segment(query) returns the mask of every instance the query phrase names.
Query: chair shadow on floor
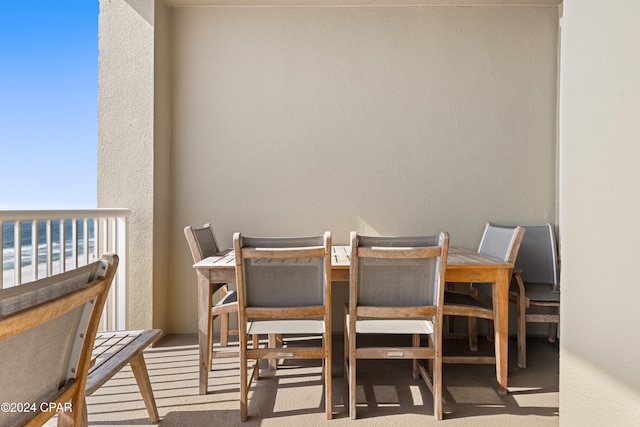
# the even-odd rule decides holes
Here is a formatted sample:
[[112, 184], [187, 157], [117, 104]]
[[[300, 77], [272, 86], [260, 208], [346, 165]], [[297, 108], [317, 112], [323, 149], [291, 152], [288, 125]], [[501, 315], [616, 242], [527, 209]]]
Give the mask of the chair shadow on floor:
[[[498, 395], [494, 365], [467, 365], [453, 364], [444, 366], [444, 405], [445, 419], [465, 419], [510, 414], [516, 416], [558, 417], [558, 354], [556, 348], [543, 338], [529, 338], [534, 342], [537, 362], [529, 369], [518, 369], [516, 359], [517, 351], [515, 339], [510, 340], [511, 363], [509, 381], [509, 395], [503, 396]], [[388, 361], [364, 360], [359, 362], [357, 397], [358, 419], [375, 419], [398, 415], [413, 416], [433, 420], [432, 394], [424, 383], [411, 377], [410, 361], [399, 360], [394, 363]], [[261, 414], [260, 418], [271, 419], [308, 415], [321, 416], [324, 404], [317, 389], [322, 388], [321, 367], [318, 361], [285, 361], [275, 373], [263, 369], [264, 375], [254, 386], [260, 388], [253, 396], [254, 402], [249, 407], [250, 420], [255, 420], [250, 414]], [[334, 421], [341, 419], [348, 421], [348, 387], [342, 365], [334, 363], [333, 405]], [[480, 340], [480, 351], [491, 351], [493, 343]], [[338, 354], [342, 349], [339, 340], [334, 337], [334, 352]], [[296, 387], [289, 388], [286, 382], [292, 382]], [[467, 341], [462, 340], [460, 345], [465, 346]]]
[[[404, 425], [437, 425], [445, 422], [449, 426], [483, 426], [506, 422], [521, 425], [558, 425], [558, 349], [544, 338], [529, 338], [528, 352], [534, 356], [526, 369], [517, 368], [517, 345], [514, 337], [510, 342], [509, 395], [498, 396], [494, 365], [444, 364], [444, 421], [437, 422], [433, 416], [432, 394], [423, 381], [412, 379], [409, 361], [399, 360], [394, 363], [366, 360], [359, 362], [357, 395], [358, 421], [349, 420], [348, 411], [348, 388], [341, 361], [343, 336], [337, 335], [334, 339], [333, 396], [333, 421], [325, 420], [321, 366], [319, 360], [290, 360], [280, 362], [277, 371], [262, 370], [262, 378], [254, 383], [250, 392], [249, 419], [241, 424], [239, 420], [239, 362], [231, 357], [210, 371], [209, 394], [198, 394], [198, 349], [196, 336], [168, 336], [153, 348], [146, 351], [145, 356], [161, 419], [159, 426], [256, 426], [260, 425], [297, 426], [343, 426], [376, 422], [383, 425], [400, 423]], [[150, 422], [131, 372], [127, 367], [89, 398], [89, 425], [104, 426], [135, 425], [155, 425]], [[481, 339], [479, 352], [490, 350], [494, 344]], [[466, 347], [466, 340], [460, 340], [462, 346]]]

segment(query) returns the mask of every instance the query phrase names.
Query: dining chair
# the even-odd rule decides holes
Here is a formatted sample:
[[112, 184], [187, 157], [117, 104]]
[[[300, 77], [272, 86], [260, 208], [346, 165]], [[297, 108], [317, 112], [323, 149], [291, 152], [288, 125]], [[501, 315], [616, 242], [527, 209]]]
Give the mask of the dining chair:
[[[214, 302], [211, 308], [211, 315], [212, 317], [211, 328], [208, 332], [208, 357], [207, 366], [210, 371], [213, 367], [213, 359], [225, 357], [237, 357], [240, 352], [227, 349], [229, 335], [238, 335], [238, 329], [230, 329], [229, 324], [229, 314], [238, 312], [237, 296], [237, 292], [228, 289], [228, 283], [213, 283], [210, 288], [212, 295], [219, 291], [219, 296], [218, 300]], [[197, 228], [190, 226], [184, 227], [184, 232], [194, 263], [220, 252], [220, 250], [211, 224], [207, 223], [203, 227]], [[219, 350], [214, 350], [214, 338], [213, 321], [220, 316], [220, 344], [223, 348]]]
[[85, 397], [85, 387], [90, 366], [94, 341], [105, 301], [118, 264], [118, 257], [114, 254], [105, 254], [96, 262], [79, 268], [23, 285], [0, 290], [0, 385], [0, 401], [5, 402], [0, 413], [0, 426], [39, 426], [58, 413], [58, 426], [87, 426], [87, 415]]
[[[331, 328], [331, 233], [327, 232], [322, 236], [279, 238], [250, 237], [235, 233], [233, 239], [236, 264], [236, 277], [238, 293], [240, 344], [240, 384], [241, 420], [245, 421], [248, 416], [248, 393], [252, 380], [259, 378], [259, 364], [261, 359], [322, 359], [325, 392], [324, 394], [326, 419], [332, 419]], [[277, 347], [270, 339], [264, 347], [259, 347], [258, 336], [267, 334], [276, 335], [296, 335], [321, 337], [320, 345], [295, 347], [288, 342], [286, 347]], [[248, 359], [255, 361], [250, 377]], [[248, 335], [253, 335], [252, 346], [249, 347]]]
[[[468, 318], [468, 332], [469, 346], [472, 351], [478, 351], [477, 334], [477, 319], [481, 318], [491, 322], [495, 319], [492, 305], [487, 305], [480, 301], [478, 294], [479, 290], [488, 295], [492, 295], [491, 284], [469, 283], [469, 293], [447, 289], [444, 294], [444, 316], [463, 316]], [[486, 223], [482, 238], [477, 253], [488, 255], [514, 265], [525, 231], [523, 227], [511, 227], [499, 226]], [[495, 364], [495, 357], [470, 356], [461, 358], [445, 358], [445, 363], [480, 363]]]
[[[413, 359], [412, 375], [415, 379], [422, 378], [433, 393], [434, 417], [442, 420], [442, 315], [444, 283], [449, 241], [448, 233], [443, 232], [436, 236], [412, 237], [382, 237], [362, 236], [353, 231], [350, 237], [351, 254], [349, 300], [346, 309], [344, 344], [345, 375], [349, 386], [349, 414], [351, 419], [356, 419], [356, 398], [357, 384], [356, 363], [358, 359]], [[386, 338], [390, 335], [406, 335], [411, 337], [412, 345], [403, 347], [385, 345], [372, 347], [363, 345], [358, 336], [380, 334]], [[429, 372], [418, 360], [430, 359]], [[427, 336], [428, 346], [421, 347], [421, 336]]]
[[[526, 323], [549, 323], [549, 342], [555, 342], [557, 335], [557, 329], [560, 319], [559, 311], [560, 303], [560, 296], [558, 258], [554, 230], [551, 224], [539, 226], [525, 226], [526, 232], [515, 264], [514, 275], [516, 287], [510, 294], [510, 300], [518, 305], [518, 326], [517, 330], [518, 350], [518, 367], [526, 368]], [[543, 307], [535, 312], [528, 311], [533, 307]]]

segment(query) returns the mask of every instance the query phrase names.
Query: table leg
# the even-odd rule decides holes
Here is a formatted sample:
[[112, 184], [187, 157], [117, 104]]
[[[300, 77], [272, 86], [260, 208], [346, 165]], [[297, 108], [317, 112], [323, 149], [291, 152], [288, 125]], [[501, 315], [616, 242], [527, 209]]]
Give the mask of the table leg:
[[212, 293], [210, 289], [210, 282], [206, 272], [198, 271], [198, 330], [199, 352], [199, 394], [203, 395], [208, 393], [208, 382], [209, 354], [210, 350], [208, 347], [210, 342], [209, 337], [212, 325], [211, 311], [212, 301]]
[[507, 387], [508, 365], [508, 319], [509, 297], [508, 293], [509, 289], [510, 271], [506, 269], [499, 269], [495, 284], [492, 288], [492, 292], [494, 313], [494, 333], [496, 364], [496, 373], [498, 385], [498, 393], [501, 395], [506, 395], [508, 391]]

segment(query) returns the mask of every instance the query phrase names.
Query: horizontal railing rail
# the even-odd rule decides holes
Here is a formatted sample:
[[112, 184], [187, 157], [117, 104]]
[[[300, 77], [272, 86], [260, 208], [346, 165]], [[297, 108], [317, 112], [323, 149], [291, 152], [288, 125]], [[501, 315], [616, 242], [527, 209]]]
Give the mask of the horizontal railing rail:
[[87, 210], [0, 210], [0, 242], [2, 242], [2, 273], [0, 277], [0, 289], [16, 286], [86, 265], [98, 259], [103, 252], [116, 252], [121, 260], [115, 277], [103, 312], [101, 329], [116, 330], [123, 330], [127, 328], [127, 281], [128, 219], [132, 212], [128, 209], [89, 209]]

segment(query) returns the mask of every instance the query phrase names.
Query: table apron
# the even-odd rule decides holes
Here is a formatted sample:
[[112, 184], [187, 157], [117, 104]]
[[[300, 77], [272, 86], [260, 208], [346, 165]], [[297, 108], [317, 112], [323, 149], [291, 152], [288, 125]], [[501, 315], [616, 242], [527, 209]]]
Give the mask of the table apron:
[[491, 268], [492, 269], [482, 268], [475, 269], [469, 268], [460, 268], [460, 269], [448, 267], [445, 274], [445, 282], [464, 282], [493, 283], [497, 281], [498, 273], [499, 269]]
[[206, 275], [206, 271], [208, 270], [208, 275], [210, 283], [235, 283], [236, 279], [235, 270], [234, 268], [227, 268], [225, 269], [218, 268], [214, 269], [202, 269], [202, 270]]
[[[498, 270], [483, 268], [473, 269], [468, 267], [459, 269], [448, 267], [445, 276], [447, 282], [487, 282], [485, 283], [495, 282], [498, 274]], [[213, 283], [235, 283], [235, 270], [232, 268], [213, 268], [209, 269], [203, 268], [199, 270], [206, 274], [208, 273], [209, 281]], [[332, 269], [332, 281], [336, 282], [343, 281], [349, 281], [349, 269], [340, 268], [338, 269]]]
[[[235, 269], [221, 268], [199, 268], [198, 270], [202, 272], [202, 274], [208, 275], [209, 281], [212, 283], [236, 283]], [[338, 268], [336, 269], [332, 269], [332, 282], [344, 282], [349, 281], [349, 268]]]

